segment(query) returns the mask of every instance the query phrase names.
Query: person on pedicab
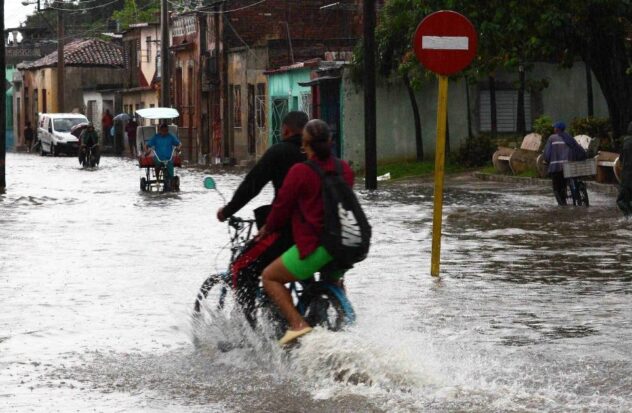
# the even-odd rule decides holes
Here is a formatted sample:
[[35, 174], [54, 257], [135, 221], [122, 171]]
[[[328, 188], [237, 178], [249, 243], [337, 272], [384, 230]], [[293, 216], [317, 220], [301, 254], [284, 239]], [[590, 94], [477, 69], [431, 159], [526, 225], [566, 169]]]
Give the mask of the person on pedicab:
[[90, 123], [80, 135], [79, 140], [80, 145], [79, 154], [79, 161], [82, 166], [85, 162], [85, 158], [88, 148], [92, 148], [92, 151], [95, 163], [98, 164], [100, 159], [99, 145], [99, 138], [97, 133], [92, 123]]
[[146, 144], [147, 148], [146, 157], [151, 153], [152, 148], [154, 152], [154, 163], [157, 169], [162, 166], [163, 162], [167, 162], [165, 181], [165, 187], [168, 191], [171, 179], [174, 177], [174, 161], [172, 157], [174, 148], [178, 149], [182, 146], [180, 140], [175, 136], [169, 132], [169, 128], [167, 123], [161, 123], [159, 127], [159, 132], [154, 135]]

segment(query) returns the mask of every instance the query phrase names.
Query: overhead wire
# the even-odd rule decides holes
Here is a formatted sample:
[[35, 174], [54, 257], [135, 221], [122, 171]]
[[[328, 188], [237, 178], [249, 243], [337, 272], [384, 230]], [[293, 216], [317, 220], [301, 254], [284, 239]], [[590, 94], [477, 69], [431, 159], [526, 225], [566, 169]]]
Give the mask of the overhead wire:
[[267, 1], [268, 0], [259, 0], [252, 4], [233, 9], [228, 10], [214, 11], [209, 11], [199, 10], [199, 12], [206, 14], [212, 15], [217, 14], [225, 14], [238, 11], [244, 10], [258, 5], [263, 3]]
[[66, 8], [51, 6], [50, 5], [43, 10], [47, 10], [49, 9], [61, 11], [78, 12], [84, 12], [100, 8], [106, 7], [115, 3], [119, 2], [121, 0], [112, 0], [111, 2], [90, 7], [67, 8]]

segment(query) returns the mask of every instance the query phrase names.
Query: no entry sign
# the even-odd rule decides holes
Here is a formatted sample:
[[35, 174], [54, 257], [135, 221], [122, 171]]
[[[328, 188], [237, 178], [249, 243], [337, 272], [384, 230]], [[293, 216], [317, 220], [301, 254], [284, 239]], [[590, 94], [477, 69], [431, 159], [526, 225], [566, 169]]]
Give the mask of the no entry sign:
[[477, 36], [474, 26], [465, 16], [453, 11], [439, 11], [429, 15], [419, 24], [414, 37], [414, 49], [418, 59], [426, 69], [438, 74], [448, 76], [456, 73], [467, 67], [476, 55], [477, 45]]

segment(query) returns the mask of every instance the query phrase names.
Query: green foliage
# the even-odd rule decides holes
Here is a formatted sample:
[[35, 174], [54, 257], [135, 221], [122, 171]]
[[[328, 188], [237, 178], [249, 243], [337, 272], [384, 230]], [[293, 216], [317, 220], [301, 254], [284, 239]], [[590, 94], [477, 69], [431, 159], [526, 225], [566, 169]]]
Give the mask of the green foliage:
[[541, 135], [544, 142], [551, 135], [553, 134], [553, 121], [551, 117], [547, 115], [542, 115], [533, 121], [533, 131], [536, 133]]
[[121, 10], [115, 11], [112, 15], [112, 19], [118, 22], [121, 29], [127, 29], [130, 24], [147, 22], [151, 22], [155, 20], [155, 14], [160, 10], [158, 1], [156, 0], [148, 1], [141, 9], [135, 0], [125, 0], [124, 6]]
[[469, 168], [483, 166], [490, 164], [493, 154], [496, 150], [497, 146], [489, 134], [481, 134], [481, 135], [466, 139], [456, 152], [451, 155], [453, 162], [458, 165]]
[[608, 118], [592, 117], [575, 117], [571, 123], [571, 131], [573, 135], [587, 135], [594, 138], [598, 138], [601, 140], [605, 140], [609, 139], [612, 129], [610, 122]]
[[591, 117], [577, 117], [572, 120], [570, 127], [572, 135], [586, 135], [592, 138], [597, 138], [599, 142], [599, 149], [607, 151], [613, 151], [616, 149], [616, 145], [612, 138], [612, 127], [609, 118]]

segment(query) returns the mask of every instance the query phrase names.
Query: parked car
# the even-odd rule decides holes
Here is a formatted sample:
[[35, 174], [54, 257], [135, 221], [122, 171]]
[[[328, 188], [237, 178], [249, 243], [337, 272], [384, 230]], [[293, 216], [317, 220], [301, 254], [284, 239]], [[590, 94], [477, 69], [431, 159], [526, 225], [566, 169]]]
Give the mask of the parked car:
[[39, 115], [37, 134], [40, 141], [40, 151], [41, 155], [49, 154], [56, 157], [59, 153], [64, 153], [68, 155], [77, 155], [79, 148], [79, 139], [71, 133], [71, 129], [78, 124], [89, 122], [85, 115], [71, 113], [67, 114], [59, 113], [43, 113]]

